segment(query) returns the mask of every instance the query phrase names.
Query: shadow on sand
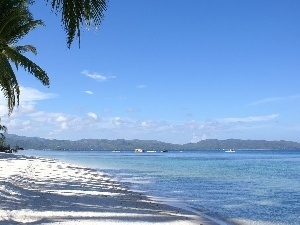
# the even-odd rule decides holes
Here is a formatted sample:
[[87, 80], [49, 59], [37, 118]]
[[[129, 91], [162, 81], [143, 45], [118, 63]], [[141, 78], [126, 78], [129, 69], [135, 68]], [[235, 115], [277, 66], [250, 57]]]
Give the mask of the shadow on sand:
[[[214, 224], [189, 212], [152, 200], [148, 197], [140, 193], [131, 191], [121, 186], [104, 175], [97, 172], [96, 170], [85, 168], [48, 159], [23, 158], [19, 156], [12, 156], [10, 165], [12, 166], [20, 161], [26, 161], [24, 168], [20, 172], [10, 176], [8, 179], [0, 179], [0, 203], [2, 215], [0, 213], [0, 224], [17, 224], [24, 223], [32, 225], [74, 221], [80, 221], [93, 224], [96, 221], [104, 225], [106, 221], [114, 221], [117, 223], [164, 223], [169, 224], [178, 221], [189, 221], [192, 225], [192, 220], [197, 219], [197, 224], [202, 224], [202, 220], [207, 224]], [[3, 168], [3, 162], [0, 170], [0, 178]]]

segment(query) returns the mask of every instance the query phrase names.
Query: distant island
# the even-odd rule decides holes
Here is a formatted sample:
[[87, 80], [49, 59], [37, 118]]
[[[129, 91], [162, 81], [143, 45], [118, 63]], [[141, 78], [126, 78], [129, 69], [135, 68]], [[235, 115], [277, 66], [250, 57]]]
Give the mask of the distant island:
[[84, 139], [73, 141], [68, 140], [44, 139], [46, 138], [20, 136], [13, 134], [5, 134], [7, 144], [11, 146], [19, 146], [25, 149], [33, 149], [40, 150], [44, 149], [63, 150], [132, 150], [136, 148], [141, 148], [147, 150], [220, 150], [225, 149], [248, 150], [300, 150], [300, 143], [289, 141], [279, 140], [281, 141], [252, 140], [229, 139], [225, 140], [209, 139], [200, 141], [196, 143], [178, 144], [167, 143], [155, 140], [132, 140], [118, 139], [114, 140], [100, 139]]

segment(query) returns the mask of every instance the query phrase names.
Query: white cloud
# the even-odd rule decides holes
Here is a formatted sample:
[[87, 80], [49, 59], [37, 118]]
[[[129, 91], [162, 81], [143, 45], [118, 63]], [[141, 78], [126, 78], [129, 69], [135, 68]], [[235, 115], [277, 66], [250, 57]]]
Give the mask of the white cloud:
[[[13, 112], [11, 115], [12, 118], [21, 116], [21, 115], [29, 113], [35, 112], [35, 107], [37, 102], [49, 99], [56, 98], [58, 94], [43, 92], [33, 88], [20, 86], [20, 104], [14, 108]], [[2, 117], [7, 115], [8, 113], [7, 100], [3, 95], [1, 91], [0, 96], [0, 116]]]
[[256, 101], [249, 104], [251, 106], [263, 104], [274, 102], [279, 101], [283, 99], [282, 97], [275, 97], [271, 98], [267, 98]]
[[154, 125], [155, 125], [154, 121], [150, 120], [146, 120], [148, 121], [142, 121], [141, 123], [141, 127], [145, 128], [149, 128], [153, 126]]
[[191, 128], [195, 128], [193, 127], [197, 126], [197, 121], [193, 120], [191, 120], [186, 122], [185, 121], [185, 125]]
[[95, 119], [95, 121], [98, 117], [95, 113], [89, 112], [88, 115], [89, 117]]
[[102, 112], [107, 114], [111, 112], [109, 109], [106, 108], [102, 110]]
[[[274, 114], [262, 116], [236, 117], [219, 119], [219, 120], [202, 121], [192, 120], [180, 122], [164, 121], [145, 119], [138, 119], [119, 116], [109, 117], [107, 116], [100, 119], [95, 113], [90, 112], [83, 116], [53, 112], [52, 113], [38, 110], [36, 106], [39, 101], [55, 97], [55, 95], [41, 92], [32, 88], [24, 88], [26, 94], [20, 106], [15, 109], [10, 117], [7, 116], [7, 111], [6, 106], [0, 105], [0, 112], [6, 112], [2, 118], [2, 124], [8, 127], [9, 133], [27, 136], [35, 136], [53, 139], [67, 139], [96, 138], [117, 139], [115, 138], [134, 139], [154, 139], [168, 142], [177, 143], [197, 142], [204, 139], [222, 137], [240, 133], [244, 130], [254, 129], [263, 129], [271, 124], [268, 121], [278, 118], [280, 114]], [[103, 112], [110, 113], [107, 108]], [[137, 111], [131, 108], [127, 111]]]
[[138, 85], [137, 88], [141, 89], [146, 88], [146, 85], [142, 84], [140, 85]]
[[127, 107], [127, 112], [131, 113], [138, 112], [140, 110], [133, 108], [129, 107], [128, 109]]
[[200, 141], [208, 139], [208, 136], [205, 134], [193, 133], [192, 138], [190, 142], [192, 143], [196, 143]]
[[67, 120], [66, 116], [59, 115], [55, 120], [58, 122], [63, 122]]
[[22, 87], [21, 85], [20, 90], [20, 103], [23, 102], [28, 102], [44, 100], [49, 99], [55, 98], [57, 95], [52, 93], [48, 93], [42, 92], [36, 89], [29, 87]]
[[87, 70], [83, 70], [85, 71], [82, 71], [82, 75], [83, 74], [88, 77], [98, 81], [105, 81], [109, 79], [113, 79], [117, 77], [113, 76], [106, 76], [96, 73], [97, 72], [92, 73]]
[[93, 95], [93, 92], [91, 91], [85, 91], [86, 94]]
[[123, 122], [123, 120], [119, 117], [115, 117], [113, 120], [113, 124], [117, 126], [120, 126]]
[[67, 124], [68, 123], [64, 122], [62, 123], [61, 124], [61, 129], [64, 130], [68, 128]]
[[300, 98], [300, 95], [291, 95], [293, 96], [278, 97], [274, 97], [266, 98], [250, 103], [249, 106], [254, 106], [264, 104], [275, 102], [287, 100], [298, 99]]
[[280, 114], [271, 114], [273, 115], [259, 116], [253, 116], [238, 118], [225, 118], [224, 121], [227, 122], [237, 123], [240, 122], [254, 122], [265, 121], [272, 120], [280, 116], [278, 115]]
[[[53, 139], [69, 139], [94, 138], [117, 139], [117, 138], [132, 139], [140, 139], [149, 140], [153, 139], [175, 143], [180, 143], [197, 142], [204, 139], [221, 137], [236, 138], [231, 134], [239, 134], [246, 130], [253, 129], [264, 129], [270, 125], [266, 121], [278, 118], [277, 114], [267, 116], [238, 118], [228, 118], [220, 120], [201, 121], [193, 120], [182, 122], [159, 121], [151, 120], [140, 120], [118, 116], [114, 117], [103, 117], [100, 121], [95, 113], [90, 112], [86, 116], [82, 117], [68, 114], [56, 113], [49, 113], [42, 111], [35, 111], [19, 117], [4, 117], [3, 122], [9, 129], [9, 133], [14, 133], [19, 135], [32, 136], [36, 136]], [[255, 122], [255, 126], [249, 126], [249, 122]], [[245, 120], [248, 123], [240, 123]]]
[[8, 109], [7, 105], [3, 104], [1, 104], [0, 107], [0, 117], [2, 117], [8, 114]]
[[[21, 104], [22, 103], [31, 102], [43, 100], [50, 99], [57, 97], [57, 95], [53, 93], [50, 93], [42, 92], [36, 89], [30, 87], [26, 87], [20, 86], [20, 106]], [[3, 95], [1, 91], [0, 96], [0, 102], [1, 106], [2, 104], [6, 105], [7, 101], [7, 100]]]

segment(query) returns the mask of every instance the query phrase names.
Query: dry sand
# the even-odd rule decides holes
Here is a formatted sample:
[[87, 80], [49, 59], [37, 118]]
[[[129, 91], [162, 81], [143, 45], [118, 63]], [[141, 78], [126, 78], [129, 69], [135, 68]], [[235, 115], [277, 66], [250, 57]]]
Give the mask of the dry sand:
[[99, 224], [103, 225], [124, 224], [154, 224], [182, 225], [203, 224], [212, 225], [216, 223], [185, 210], [170, 206], [154, 200], [140, 193], [128, 190], [109, 178], [104, 174], [92, 169], [87, 168], [50, 159], [27, 157], [11, 154], [0, 153], [0, 224], [29, 224], [33, 225], [42, 224]]

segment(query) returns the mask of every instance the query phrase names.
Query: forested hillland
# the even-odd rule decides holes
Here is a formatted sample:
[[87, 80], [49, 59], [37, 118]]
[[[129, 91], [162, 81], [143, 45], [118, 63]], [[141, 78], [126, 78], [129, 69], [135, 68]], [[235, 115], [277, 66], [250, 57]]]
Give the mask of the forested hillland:
[[18, 146], [27, 149], [42, 149], [65, 150], [132, 150], [136, 148], [141, 148], [145, 150], [212, 150], [225, 149], [248, 150], [264, 149], [281, 150], [300, 150], [300, 143], [289, 141], [282, 140], [280, 141], [250, 140], [230, 139], [225, 140], [209, 139], [200, 141], [196, 143], [176, 144], [167, 143], [155, 140], [130, 140], [118, 139], [114, 140], [100, 139], [83, 139], [75, 141], [65, 140], [47, 139], [35, 137], [28, 137], [11, 134], [5, 134], [6, 139], [6, 143], [12, 147]]

